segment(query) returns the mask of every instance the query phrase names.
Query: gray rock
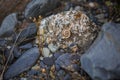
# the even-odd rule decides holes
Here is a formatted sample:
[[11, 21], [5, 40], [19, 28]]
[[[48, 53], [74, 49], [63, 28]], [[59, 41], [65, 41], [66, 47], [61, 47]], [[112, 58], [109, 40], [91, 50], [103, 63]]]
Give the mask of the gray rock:
[[32, 48], [33, 44], [32, 46], [32, 43], [27, 43], [29, 44], [22, 45], [18, 48], [23, 49], [28, 49]]
[[106, 23], [107, 21], [107, 19], [105, 19], [105, 14], [99, 14], [95, 16], [98, 20], [98, 21], [102, 23]]
[[57, 4], [59, 0], [32, 0], [27, 6], [25, 10], [25, 17], [27, 18], [32, 17], [36, 17], [40, 15], [43, 15], [52, 10], [55, 8], [56, 8]]
[[78, 10], [83, 11], [83, 7], [77, 6], [73, 9], [76, 10]]
[[27, 78], [20, 78], [20, 80], [27, 80]]
[[[79, 58], [80, 56], [76, 54], [77, 55], [73, 55], [71, 54], [67, 53], [62, 55], [55, 61], [55, 63], [64, 69], [68, 70], [69, 71], [78, 71], [79, 69], [79, 64], [74, 63], [74, 61], [79, 61]], [[74, 56], [78, 56], [79, 57], [74, 57]]]
[[50, 50], [49, 49], [44, 47], [42, 51], [42, 55], [45, 57], [49, 57], [50, 53]]
[[54, 59], [51, 57], [47, 57], [43, 59], [43, 63], [47, 65], [48, 66], [52, 66], [54, 63]]
[[[37, 31], [36, 25], [34, 23], [30, 23], [27, 27], [27, 28], [22, 31], [20, 36], [19, 37], [18, 42], [24, 40], [24, 39], [32, 37], [36, 35]], [[17, 34], [16, 38], [18, 36]]]
[[56, 52], [57, 51], [59, 47], [55, 45], [53, 45], [52, 43], [48, 45], [48, 47], [52, 52]]
[[94, 17], [97, 17], [99, 19], [103, 19], [105, 15], [103, 14], [99, 14]]
[[31, 68], [31, 66], [35, 63], [39, 56], [40, 55], [39, 50], [38, 48], [31, 48], [31, 49], [27, 51], [15, 62], [11, 65], [5, 73], [4, 76], [5, 79], [8, 79], [14, 77], [23, 72]]
[[31, 69], [33, 70], [28, 71], [27, 75], [29, 76], [33, 76], [37, 74], [38, 76], [40, 73], [40, 71], [39, 70], [35, 70]]
[[56, 59], [62, 55], [64, 53], [60, 52], [55, 52], [54, 55], [55, 60]]
[[40, 61], [40, 68], [45, 68], [47, 66], [42, 62], [44, 61]]
[[0, 36], [5, 37], [11, 36], [12, 32], [13, 33], [15, 25], [16, 27], [17, 22], [16, 13], [11, 13], [13, 14], [8, 15], [3, 21], [0, 28]]
[[17, 58], [19, 58], [21, 55], [21, 53], [17, 46], [16, 45], [13, 51], [14, 56]]
[[93, 80], [109, 80], [120, 79], [120, 24], [111, 23], [107, 23], [103, 25], [102, 30], [100, 34], [96, 40], [86, 53], [83, 56], [82, 54], [81, 60], [81, 64], [83, 69], [90, 75]]

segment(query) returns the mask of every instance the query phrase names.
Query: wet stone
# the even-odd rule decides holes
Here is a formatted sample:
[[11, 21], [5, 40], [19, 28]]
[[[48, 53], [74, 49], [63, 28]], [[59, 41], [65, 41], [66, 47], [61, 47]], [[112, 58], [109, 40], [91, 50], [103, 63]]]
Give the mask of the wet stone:
[[23, 49], [28, 49], [32, 48], [32, 43], [28, 43], [24, 45], [22, 45], [18, 48]]
[[40, 71], [36, 70], [32, 70], [34, 69], [30, 70], [27, 74], [29, 76], [39, 75], [40, 73]]
[[38, 17], [40, 15], [44, 15], [48, 12], [56, 8], [57, 4], [59, 0], [32, 0], [27, 6], [25, 9], [25, 16], [26, 18], [33, 17]]
[[55, 52], [54, 55], [55, 60], [56, 59], [64, 53], [60, 52]]
[[46, 57], [43, 59], [43, 63], [47, 65], [48, 66], [52, 66], [54, 63], [54, 59], [51, 57]]
[[[34, 37], [36, 35], [37, 31], [36, 25], [34, 23], [30, 23], [26, 28], [27, 29], [24, 29], [21, 33], [19, 37], [18, 42], [24, 40], [24, 39]], [[16, 37], [18, 36], [17, 34]]]
[[19, 50], [17, 46], [16, 45], [13, 51], [14, 56], [17, 58], [21, 56], [21, 52]]
[[17, 23], [16, 13], [11, 13], [13, 14], [9, 14], [3, 21], [0, 28], [0, 36], [8, 37], [12, 35], [14, 31], [14, 29]]
[[32, 48], [30, 49], [24, 53], [23, 54], [20, 58], [11, 65], [5, 73], [4, 75], [4, 79], [8, 79], [14, 77], [23, 72], [31, 68], [31, 66], [35, 63], [39, 56], [40, 55], [39, 50], [38, 48]]
[[40, 61], [40, 68], [45, 68], [47, 66], [42, 62], [44, 61]]
[[93, 80], [99, 79], [100, 80], [119, 80], [120, 78], [120, 59], [119, 61], [120, 57], [120, 35], [119, 37], [120, 31], [120, 24], [111, 23], [107, 23], [103, 25], [102, 30], [98, 37], [90, 48], [86, 53], [81, 56], [81, 63], [82, 67], [90, 76]]
[[[72, 58], [74, 55], [67, 53], [60, 56], [55, 62], [55, 63], [64, 69], [68, 70], [68, 71], [78, 71], [79, 70], [79, 64], [75, 63], [76, 62], [80, 59], [74, 58], [73, 60]], [[79, 56], [79, 55], [78, 55]], [[80, 58], [80, 57], [79, 58]]]

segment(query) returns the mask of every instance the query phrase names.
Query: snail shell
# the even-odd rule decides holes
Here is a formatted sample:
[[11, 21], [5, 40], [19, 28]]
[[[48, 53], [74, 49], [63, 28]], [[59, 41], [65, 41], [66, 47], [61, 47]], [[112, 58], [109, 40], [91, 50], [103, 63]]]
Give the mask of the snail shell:
[[63, 39], [66, 39], [70, 37], [71, 35], [71, 34], [70, 30], [65, 29], [65, 30], [62, 31], [62, 35]]

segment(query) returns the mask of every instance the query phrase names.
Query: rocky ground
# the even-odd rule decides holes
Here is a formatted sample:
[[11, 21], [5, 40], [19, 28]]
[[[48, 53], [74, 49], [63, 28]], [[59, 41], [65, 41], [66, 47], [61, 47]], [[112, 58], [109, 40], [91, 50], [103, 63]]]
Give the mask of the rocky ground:
[[[0, 3], [0, 38], [0, 80], [109, 80], [120, 79], [120, 69], [120, 41], [120, 36], [119, 38], [120, 30], [120, 6], [118, 5], [119, 1], [120, 0], [64, 0], [24, 0], [23, 2], [16, 0], [7, 0], [5, 1], [1, 0]], [[95, 33], [93, 34], [97, 34], [97, 36], [90, 45], [85, 51], [80, 51], [83, 49], [82, 48], [77, 52], [81, 54], [74, 54], [74, 55], [69, 52], [69, 49], [59, 49], [58, 50], [56, 46], [50, 45], [44, 45], [42, 56], [41, 54], [37, 44], [36, 43], [36, 36], [38, 36], [37, 32], [39, 23], [42, 20], [38, 18], [41, 14], [43, 20], [44, 19], [47, 18], [52, 15], [55, 14], [66, 11], [71, 11], [74, 10], [80, 11], [87, 15], [92, 22], [90, 23], [95, 23], [100, 29], [99, 34]], [[57, 49], [55, 53], [54, 51]], [[79, 16], [81, 15], [76, 15]], [[50, 53], [52, 54], [47, 54]]]

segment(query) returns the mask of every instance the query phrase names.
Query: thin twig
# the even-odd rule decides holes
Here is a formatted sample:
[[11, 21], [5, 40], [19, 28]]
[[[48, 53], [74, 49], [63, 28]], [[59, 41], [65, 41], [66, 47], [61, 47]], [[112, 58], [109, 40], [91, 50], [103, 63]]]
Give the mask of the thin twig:
[[6, 62], [4, 68], [3, 66], [3, 70], [0, 76], [0, 80], [3, 80], [3, 75], [5, 71], [10, 58], [13, 52], [15, 46], [18, 39], [21, 34], [22, 30], [21, 33], [20, 31], [15, 41], [11, 50], [10, 49], [10, 53]]
[[33, 37], [31, 38], [25, 39], [21, 41], [18, 43], [16, 44], [19, 45], [23, 42], [31, 40], [33, 40], [37, 37]]

